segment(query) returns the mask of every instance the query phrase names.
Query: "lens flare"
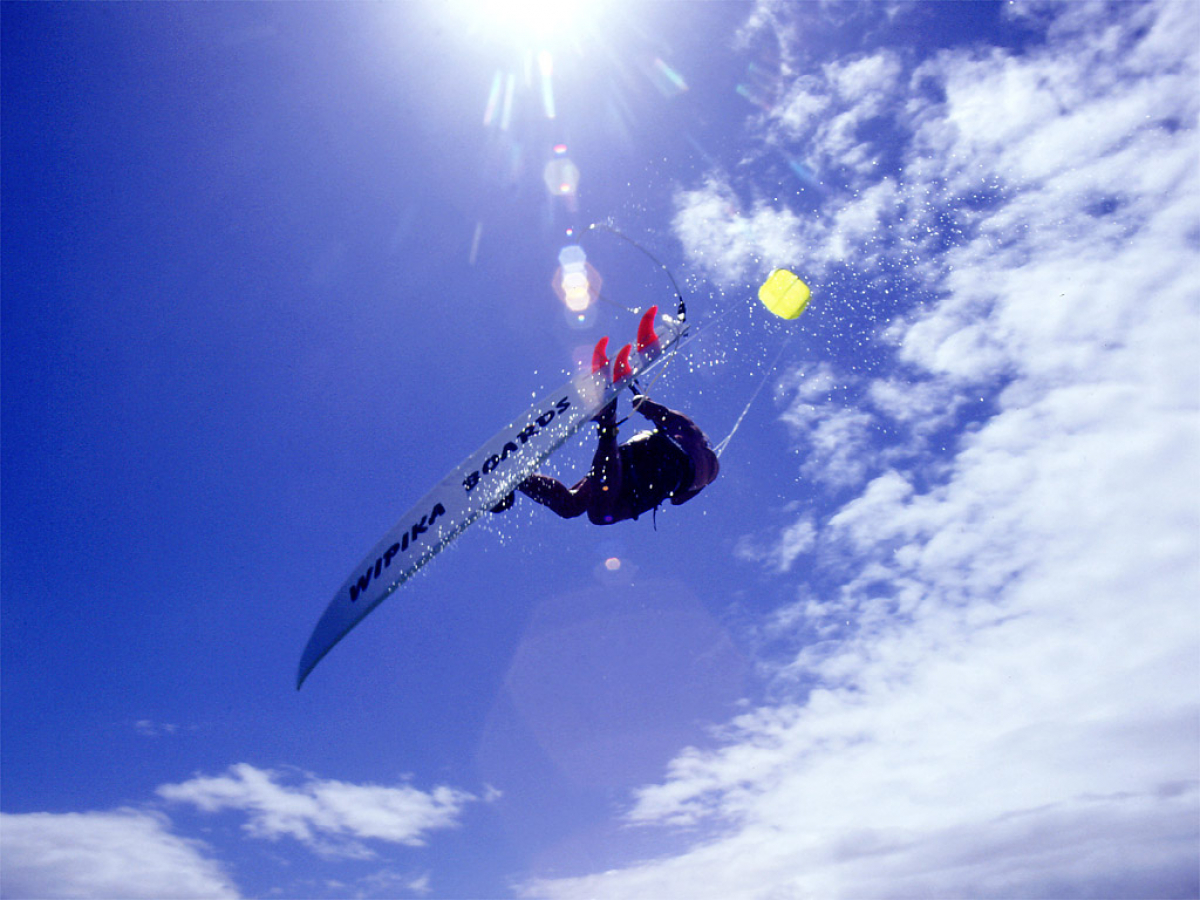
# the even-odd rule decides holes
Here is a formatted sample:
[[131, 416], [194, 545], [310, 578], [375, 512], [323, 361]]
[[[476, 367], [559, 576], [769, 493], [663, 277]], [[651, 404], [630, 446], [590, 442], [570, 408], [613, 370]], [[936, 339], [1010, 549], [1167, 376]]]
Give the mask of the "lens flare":
[[553, 288], [573, 319], [579, 322], [587, 321], [589, 317], [585, 314], [598, 298], [602, 279], [598, 272], [587, 262], [585, 250], [576, 243], [563, 247], [558, 256], [559, 266], [556, 271], [552, 283]]
[[579, 170], [571, 160], [564, 156], [556, 156], [547, 163], [544, 169], [544, 181], [550, 193], [555, 196], [569, 197], [574, 195], [577, 190], [580, 174]]
[[538, 64], [541, 82], [541, 96], [544, 114], [547, 119], [557, 118], [552, 86], [553, 60], [551, 54], [547, 51], [542, 51], [538, 56]]
[[652, 82], [662, 95], [669, 99], [688, 91], [688, 86], [680, 73], [674, 69], [660, 58], [656, 58], [651, 65], [648, 73]]
[[559, 264], [565, 267], [578, 266], [586, 262], [586, 254], [582, 247], [578, 245], [568, 245], [561, 250], [558, 256]]
[[499, 71], [494, 73], [484, 114], [483, 123], [485, 127], [489, 126], [495, 121], [499, 107], [503, 81], [503, 74]]

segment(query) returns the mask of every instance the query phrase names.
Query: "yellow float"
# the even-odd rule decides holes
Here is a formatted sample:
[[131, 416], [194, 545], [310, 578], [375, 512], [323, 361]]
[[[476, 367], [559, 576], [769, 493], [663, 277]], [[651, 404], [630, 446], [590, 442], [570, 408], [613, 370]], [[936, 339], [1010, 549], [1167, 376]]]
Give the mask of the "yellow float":
[[785, 269], [774, 269], [759, 289], [758, 296], [761, 302], [775, 315], [785, 319], [796, 319], [806, 310], [811, 297], [811, 291], [807, 284], [792, 272]]

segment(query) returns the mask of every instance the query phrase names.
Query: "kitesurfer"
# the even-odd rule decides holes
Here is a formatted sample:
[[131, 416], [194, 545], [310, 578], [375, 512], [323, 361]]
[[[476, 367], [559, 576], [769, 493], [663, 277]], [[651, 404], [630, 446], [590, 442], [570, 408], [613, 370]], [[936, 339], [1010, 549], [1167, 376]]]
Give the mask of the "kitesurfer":
[[[669, 499], [673, 505], [683, 504], [694, 497], [718, 476], [719, 462], [704, 433], [689, 417], [639, 394], [633, 399], [633, 408], [656, 426], [654, 430], [640, 432], [621, 445], [617, 440], [616, 398], [593, 419], [598, 425], [598, 445], [589, 473], [571, 488], [547, 475], [534, 474], [525, 479], [516, 489], [564, 518], [574, 518], [586, 512], [591, 523], [603, 525], [638, 517]], [[492, 511], [500, 512], [512, 506], [513, 498], [511, 494]]]

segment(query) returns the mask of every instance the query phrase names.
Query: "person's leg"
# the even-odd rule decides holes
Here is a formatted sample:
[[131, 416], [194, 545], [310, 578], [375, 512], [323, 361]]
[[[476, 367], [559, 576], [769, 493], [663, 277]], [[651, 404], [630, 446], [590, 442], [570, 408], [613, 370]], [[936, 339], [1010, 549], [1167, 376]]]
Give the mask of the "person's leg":
[[616, 404], [615, 400], [595, 417], [600, 429], [598, 446], [588, 475], [571, 488], [554, 478], [539, 474], [530, 475], [516, 488], [524, 494], [564, 518], [574, 518], [586, 512], [592, 524], [608, 524], [628, 517], [628, 509], [623, 510], [621, 497], [622, 475], [615, 420]]
[[535, 473], [526, 478], [517, 488], [524, 494], [564, 518], [574, 518], [586, 511], [592, 492], [592, 487], [588, 478], [584, 478], [573, 487], [569, 488], [555, 478]]
[[587, 507], [589, 520], [594, 524], [609, 524], [624, 517], [620, 512], [622, 484], [622, 468], [617, 437], [616, 418], [616, 401], [614, 400], [595, 418], [599, 426], [598, 444], [587, 479], [591, 484], [591, 494]]

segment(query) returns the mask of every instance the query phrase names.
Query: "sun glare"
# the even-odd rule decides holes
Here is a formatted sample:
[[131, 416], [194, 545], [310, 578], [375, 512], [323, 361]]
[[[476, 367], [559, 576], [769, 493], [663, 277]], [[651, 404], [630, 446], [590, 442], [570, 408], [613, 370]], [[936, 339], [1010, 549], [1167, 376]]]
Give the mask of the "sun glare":
[[470, 31], [509, 43], [527, 51], [539, 50], [571, 35], [595, 19], [597, 10], [604, 4], [604, 0], [456, 0], [451, 5], [458, 17], [464, 21]]

